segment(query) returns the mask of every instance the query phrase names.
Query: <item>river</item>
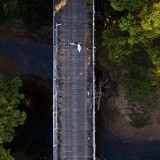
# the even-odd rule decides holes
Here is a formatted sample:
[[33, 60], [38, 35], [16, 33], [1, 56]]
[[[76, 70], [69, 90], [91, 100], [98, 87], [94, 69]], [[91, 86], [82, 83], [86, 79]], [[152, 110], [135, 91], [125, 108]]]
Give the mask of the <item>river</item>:
[[[29, 156], [36, 156], [37, 159], [41, 159], [39, 157], [43, 157], [44, 155], [50, 157], [49, 160], [52, 160], [51, 156], [52, 148], [52, 91], [44, 86], [42, 82], [46, 83], [45, 80], [52, 79], [52, 46], [47, 45], [31, 41], [32, 40], [20, 40], [13, 38], [8, 38], [0, 37], [0, 55], [3, 54], [12, 60], [22, 69], [20, 74], [26, 74], [30, 76], [23, 78], [23, 91], [27, 96], [32, 98], [32, 107], [26, 109], [28, 114], [27, 119], [25, 125], [15, 130], [17, 135], [11, 145], [14, 151], [21, 151], [25, 152]], [[160, 141], [147, 142], [145, 143], [125, 142], [118, 137], [115, 136], [109, 132], [102, 116], [99, 111], [96, 116], [96, 123], [97, 128], [96, 137], [96, 149], [98, 155], [102, 155], [108, 160], [160, 160]], [[38, 81], [41, 81], [42, 85], [39, 85]], [[32, 88], [32, 90], [29, 89]]]
[[20, 104], [27, 113], [27, 118], [24, 125], [16, 128], [16, 135], [14, 139], [9, 146], [12, 152], [22, 152], [29, 157], [33, 159], [52, 159], [52, 132], [52, 74], [53, 52], [52, 45], [43, 44], [29, 40], [22, 40], [14, 38], [6, 37], [0, 37], [0, 56], [1, 60], [0, 65], [0, 70], [5, 70], [5, 66], [7, 71], [10, 75], [11, 74], [10, 70], [15, 70], [12, 68], [17, 68], [17, 69], [13, 76], [19, 75], [21, 77], [23, 85], [21, 91], [26, 97], [30, 104], [27, 107], [24, 103]]
[[19, 40], [15, 38], [7, 37], [0, 37], [0, 54], [3, 54], [9, 58], [17, 64], [21, 69], [21, 73], [24, 74], [30, 74], [37, 75], [41, 77], [46, 79], [49, 78], [51, 79], [52, 77], [52, 58], [53, 56], [52, 51], [53, 53], [52, 45], [40, 44], [42, 43], [32, 41], [28, 39], [29, 40]]

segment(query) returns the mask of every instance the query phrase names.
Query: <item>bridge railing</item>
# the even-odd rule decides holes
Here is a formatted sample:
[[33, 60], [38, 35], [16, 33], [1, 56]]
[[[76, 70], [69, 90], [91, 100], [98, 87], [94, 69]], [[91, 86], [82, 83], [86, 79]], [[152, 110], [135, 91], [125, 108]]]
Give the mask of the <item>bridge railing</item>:
[[55, 19], [56, 12], [54, 10], [53, 12], [53, 160], [57, 160], [57, 146], [58, 142], [57, 137], [57, 125], [58, 127], [57, 122], [57, 99], [58, 87], [57, 78], [58, 80], [57, 67], [57, 58], [58, 42], [58, 29]]
[[93, 160], [96, 160], [96, 149], [95, 134], [96, 130], [95, 121], [95, 48], [94, 43], [95, 45], [95, 38], [94, 40], [95, 36], [95, 0], [92, 0], [93, 10], [93, 15], [92, 15], [93, 17], [92, 22], [93, 20], [92, 29], [92, 70], [93, 68], [92, 76], [93, 80], [92, 78], [93, 88], [93, 105], [92, 103], [93, 107]]

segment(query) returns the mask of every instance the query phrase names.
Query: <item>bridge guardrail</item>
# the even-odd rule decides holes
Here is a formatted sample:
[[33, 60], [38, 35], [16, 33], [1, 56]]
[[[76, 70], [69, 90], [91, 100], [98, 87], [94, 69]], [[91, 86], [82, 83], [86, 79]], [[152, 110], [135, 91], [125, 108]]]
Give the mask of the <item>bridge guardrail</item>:
[[93, 10], [93, 17], [92, 22], [93, 20], [92, 27], [92, 65], [93, 71], [92, 76], [93, 80], [92, 78], [93, 83], [92, 81], [93, 85], [93, 105], [92, 103], [93, 107], [93, 160], [96, 160], [96, 149], [95, 134], [96, 130], [95, 121], [95, 48], [94, 43], [95, 45], [95, 38], [94, 40], [95, 36], [95, 32], [94, 34], [95, 30], [95, 0], [92, 0]]
[[58, 77], [57, 70], [57, 58], [58, 42], [58, 28], [55, 21], [56, 12], [54, 10], [53, 13], [53, 160], [57, 160], [57, 147], [58, 143], [57, 136], [57, 102], [58, 86], [57, 81]]

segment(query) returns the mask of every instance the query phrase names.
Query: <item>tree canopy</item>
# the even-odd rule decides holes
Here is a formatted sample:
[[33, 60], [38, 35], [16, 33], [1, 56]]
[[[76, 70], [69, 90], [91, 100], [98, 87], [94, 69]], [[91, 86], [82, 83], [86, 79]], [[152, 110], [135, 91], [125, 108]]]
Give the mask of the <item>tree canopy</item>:
[[111, 5], [114, 9], [118, 11], [122, 11], [126, 9], [132, 12], [133, 11], [134, 11], [141, 8], [144, 4], [147, 4], [145, 3], [149, 1], [147, 0], [109, 0], [111, 4]]
[[[121, 65], [123, 69], [121, 70], [126, 70], [126, 74], [123, 77], [123, 81], [125, 78], [125, 83], [128, 84], [128, 89], [130, 92], [133, 85], [134, 89], [132, 92], [136, 90], [135, 85], [139, 86], [139, 90], [137, 92], [140, 94], [148, 93], [149, 92], [156, 87], [159, 91], [160, 87], [160, 44], [159, 46], [160, 38], [160, 2], [154, 2], [146, 0], [140, 1], [114, 0], [110, 0], [112, 7], [116, 10], [121, 11], [125, 14], [121, 14], [122, 16], [117, 19], [113, 19], [111, 25], [107, 27], [103, 33], [103, 41], [102, 45], [106, 48], [108, 60], [117, 65]], [[125, 10], [129, 10], [126, 12]]]
[[1, 160], [14, 160], [14, 159], [10, 154], [10, 150], [5, 150], [1, 144], [0, 147], [0, 156]]
[[4, 144], [12, 141], [15, 134], [15, 130], [14, 132], [15, 127], [16, 127], [23, 124], [26, 118], [26, 113], [18, 109], [18, 104], [19, 106], [20, 100], [25, 96], [22, 96], [24, 95], [19, 93], [19, 89], [21, 85], [21, 81], [17, 78], [15, 78], [11, 80], [7, 79], [5, 76], [0, 73], [0, 159], [3, 160], [10, 160], [14, 159], [9, 155], [9, 150], [5, 150], [3, 147]]

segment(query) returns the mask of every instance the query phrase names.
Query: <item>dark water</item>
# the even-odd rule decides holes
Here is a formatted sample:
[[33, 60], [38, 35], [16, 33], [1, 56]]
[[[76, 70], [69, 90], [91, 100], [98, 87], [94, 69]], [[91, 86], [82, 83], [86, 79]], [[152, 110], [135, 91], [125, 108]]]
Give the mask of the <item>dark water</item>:
[[17, 63], [17, 64], [24, 74], [25, 73], [30, 74], [37, 75], [43, 78], [52, 78], [52, 61], [53, 53], [52, 45], [47, 45], [36, 42], [34, 42], [30, 40], [18, 40], [14, 38], [8, 38], [0, 37], [0, 54], [4, 54]]
[[107, 129], [107, 125], [106, 125], [102, 116], [100, 112], [98, 113], [97, 114], [97, 121], [96, 119], [97, 125], [96, 141], [97, 153], [98, 155], [102, 155], [108, 160], [160, 160], [160, 141], [155, 141], [146, 143], [130, 142], [125, 142], [121, 139], [120, 138], [115, 136], [108, 131]]
[[[52, 46], [39, 43], [28, 40], [21, 40], [13, 38], [8, 38], [0, 37], [0, 55], [5, 55], [6, 59], [10, 59], [10, 63], [12, 60], [20, 70], [20, 76], [22, 80], [23, 86], [20, 91], [25, 95], [26, 102], [27, 100], [29, 104], [28, 107], [25, 102], [22, 102], [21, 107], [25, 110], [27, 114], [27, 118], [24, 125], [19, 127], [15, 129], [16, 135], [13, 141], [9, 145], [9, 149], [10, 147], [12, 152], [22, 152], [33, 160], [38, 160], [43, 159], [52, 160], [52, 141], [53, 143], [52, 134], [53, 130], [52, 125], [52, 67], [53, 57], [52, 59], [53, 51]], [[4, 64], [6, 62], [0, 62]]]
[[26, 75], [28, 76], [22, 78], [23, 86], [22, 90], [23, 94], [28, 98], [26, 99], [30, 98], [30, 103], [32, 103], [28, 107], [22, 104], [23, 108], [26, 112], [27, 114], [27, 118], [24, 125], [17, 128], [16, 131], [17, 136], [14, 139], [12, 143], [12, 147], [11, 147], [14, 152], [19, 151], [23, 152], [30, 157], [38, 159], [41, 157], [47, 157], [47, 160], [53, 159], [52, 158], [52, 144], [53, 140], [52, 135], [53, 131], [52, 118], [52, 90], [47, 86], [51, 86], [49, 81], [44, 80], [34, 76], [30, 76]]

